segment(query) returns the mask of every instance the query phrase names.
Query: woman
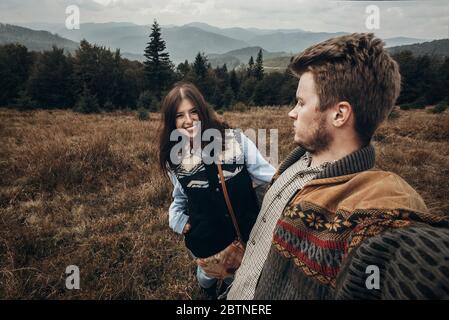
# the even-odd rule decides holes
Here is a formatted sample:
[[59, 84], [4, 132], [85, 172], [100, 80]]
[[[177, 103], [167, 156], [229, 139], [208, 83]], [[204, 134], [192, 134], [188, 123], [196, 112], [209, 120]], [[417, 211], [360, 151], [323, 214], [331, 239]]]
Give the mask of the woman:
[[[225, 200], [217, 165], [209, 160], [212, 155], [221, 165], [226, 187], [243, 241], [247, 241], [252, 227], [258, 215], [259, 207], [253, 187], [263, 185], [270, 182], [275, 170], [261, 155], [252, 141], [236, 130], [231, 130], [227, 124], [218, 120], [215, 114], [207, 105], [202, 95], [194, 85], [189, 83], [177, 84], [167, 95], [162, 102], [162, 128], [160, 136], [160, 166], [163, 172], [168, 174], [174, 186], [173, 201], [169, 209], [169, 226], [176, 232], [185, 235], [185, 244], [195, 258], [206, 258], [214, 255], [230, 245], [236, 237], [236, 231]], [[218, 135], [218, 144], [222, 150], [217, 154], [206, 154], [203, 148], [199, 152], [192, 152], [192, 148], [199, 140], [201, 147], [207, 147], [208, 142], [202, 142], [203, 132], [213, 128]], [[197, 277], [200, 286], [206, 294], [213, 298], [218, 280], [206, 274], [198, 264]], [[173, 141], [172, 132], [180, 131], [186, 141], [180, 150], [172, 152], [180, 144], [177, 140]], [[224, 280], [229, 285], [232, 281], [232, 277]]]

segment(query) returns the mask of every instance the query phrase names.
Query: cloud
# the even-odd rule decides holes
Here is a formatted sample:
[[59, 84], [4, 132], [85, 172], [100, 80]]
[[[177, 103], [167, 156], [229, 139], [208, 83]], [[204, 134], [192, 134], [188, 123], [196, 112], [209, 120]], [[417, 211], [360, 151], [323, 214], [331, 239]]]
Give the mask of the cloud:
[[365, 22], [367, 15], [365, 11], [366, 6], [374, 4], [380, 8], [380, 29], [375, 32], [383, 37], [404, 36], [427, 38], [436, 38], [449, 37], [448, 30], [449, 2], [434, 0], [424, 1], [375, 1], [285, 0], [169, 0], [162, 1], [150, 0], [46, 0], [39, 1], [24, 0], [1, 0], [0, 5], [0, 22], [64, 22], [66, 6], [74, 4], [80, 6], [82, 22], [130, 21], [139, 24], [150, 24], [155, 17], [163, 25], [171, 24], [180, 25], [195, 21], [203, 22], [220, 27], [255, 27], [267, 29], [287, 28], [326, 32], [347, 31], [345, 32], [366, 31]]

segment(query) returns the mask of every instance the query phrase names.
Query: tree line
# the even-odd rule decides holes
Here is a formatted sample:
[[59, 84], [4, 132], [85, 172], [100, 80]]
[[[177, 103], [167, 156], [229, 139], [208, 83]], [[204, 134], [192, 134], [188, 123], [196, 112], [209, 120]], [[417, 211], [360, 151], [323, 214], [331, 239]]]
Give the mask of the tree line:
[[392, 56], [399, 64], [402, 77], [402, 85], [400, 97], [398, 99], [398, 103], [401, 107], [401, 109], [422, 108], [428, 105], [443, 104], [447, 106], [449, 99], [449, 56], [445, 57], [427, 55], [415, 56], [409, 51], [401, 51]]
[[[85, 113], [143, 108], [149, 111], [157, 111], [162, 98], [175, 83], [181, 81], [190, 81], [197, 85], [209, 103], [217, 110], [225, 110], [237, 105], [241, 108], [247, 105], [286, 105], [294, 103], [297, 81], [288, 71], [265, 73], [263, 66], [263, 55], [261, 49], [255, 60], [252, 56], [244, 68], [228, 70], [226, 65], [212, 68], [204, 53], [199, 52], [193, 62], [185, 61], [176, 66], [171, 61], [157, 21], [154, 21], [144, 55], [146, 59], [143, 63], [122, 58], [119, 50], [114, 51], [82, 40], [78, 50], [72, 55], [56, 47], [49, 51], [39, 52], [30, 52], [25, 46], [18, 44], [9, 44], [0, 46], [0, 106], [11, 106], [21, 109], [46, 108], [66, 108]], [[449, 99], [449, 57], [444, 59], [430, 56], [415, 57], [411, 52], [399, 52], [393, 56], [399, 63], [403, 79], [402, 90], [398, 103], [408, 108], [433, 104]]]

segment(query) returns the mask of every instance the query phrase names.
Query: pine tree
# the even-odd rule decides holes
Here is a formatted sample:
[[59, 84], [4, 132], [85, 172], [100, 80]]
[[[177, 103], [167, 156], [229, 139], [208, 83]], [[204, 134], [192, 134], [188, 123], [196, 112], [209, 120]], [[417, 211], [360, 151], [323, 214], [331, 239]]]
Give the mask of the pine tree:
[[251, 56], [248, 63], [247, 73], [247, 77], [252, 77], [254, 74], [254, 61], [253, 56]]
[[160, 100], [164, 92], [171, 84], [174, 78], [173, 65], [170, 60], [168, 52], [164, 52], [166, 48], [165, 42], [161, 36], [161, 29], [155, 19], [151, 28], [150, 41], [147, 45], [144, 56], [147, 58], [144, 63], [145, 67], [145, 78], [148, 89]]
[[263, 60], [263, 56], [262, 49], [260, 49], [257, 56], [256, 63], [254, 67], [254, 75], [256, 79], [260, 81], [262, 79], [264, 75]]
[[441, 85], [443, 89], [443, 94], [446, 98], [446, 101], [449, 102], [449, 57], [446, 57], [439, 69], [439, 73], [441, 78]]
[[64, 49], [58, 49], [55, 45], [51, 51], [45, 51], [35, 63], [34, 67], [27, 84], [27, 91], [31, 99], [37, 102], [41, 105], [50, 108], [57, 108], [72, 107], [74, 102], [73, 99], [74, 97], [72, 91], [72, 71], [71, 58], [64, 55]]
[[91, 93], [88, 87], [85, 85], [82, 93], [77, 102], [75, 106], [74, 111], [87, 114], [90, 113], [96, 113], [100, 111], [100, 109], [96, 95]]
[[225, 91], [223, 95], [222, 104], [222, 105], [224, 108], [228, 108], [233, 104], [234, 100], [234, 94], [232, 88], [229, 86], [228, 86]]
[[[214, 78], [213, 76], [215, 86], [212, 97], [210, 102], [214, 104], [218, 107], [226, 107], [230, 104], [225, 100], [224, 95], [227, 89], [230, 85], [230, 79], [226, 63], [221, 67], [217, 66], [213, 71]], [[228, 99], [229, 101], [229, 93], [228, 95]], [[209, 80], [208, 84], [211, 82]], [[232, 89], [231, 92], [232, 94]], [[232, 100], [233, 96], [231, 99]]]
[[203, 53], [198, 53], [193, 64], [193, 70], [195, 74], [197, 80], [201, 81], [205, 79], [206, 77], [208, 68], [207, 59]]
[[131, 61], [124, 59], [121, 63], [121, 69], [123, 70], [123, 74], [122, 83], [120, 87], [120, 95], [121, 99], [118, 104], [118, 106], [123, 107], [127, 106], [134, 109], [135, 105], [140, 93], [145, 90], [143, 85], [144, 81], [144, 66], [142, 63], [135, 61]]
[[119, 50], [114, 53], [104, 47], [93, 45], [85, 40], [81, 40], [79, 49], [75, 53], [73, 66], [74, 72], [74, 76], [76, 80], [76, 93], [81, 94], [86, 86], [91, 93], [95, 95], [100, 106], [104, 106], [109, 100], [114, 104], [121, 103], [119, 95], [122, 87], [123, 82], [122, 80], [124, 71], [121, 67], [120, 56]]
[[230, 72], [230, 85], [233, 91], [235, 97], [238, 93], [240, 88], [240, 81], [234, 69]]
[[[33, 62], [33, 56], [24, 45], [17, 44], [8, 44], [0, 46], [0, 105], [7, 105], [13, 103], [16, 98], [19, 98], [19, 92], [24, 90], [25, 85]], [[23, 96], [23, 92], [20, 94]]]
[[249, 104], [253, 103], [252, 98], [254, 90], [257, 84], [257, 80], [253, 77], [249, 77], [242, 81], [238, 97], [238, 100], [245, 103], [245, 104]]
[[185, 79], [191, 70], [190, 64], [189, 63], [186, 59], [184, 63], [180, 63], [177, 67], [177, 71], [181, 79]]
[[270, 73], [257, 83], [254, 89], [252, 99], [255, 105], [261, 106], [266, 105], [275, 105], [280, 104], [280, 101], [283, 97], [280, 96], [280, 90], [282, 87], [285, 80], [284, 75], [278, 72]]
[[151, 112], [155, 112], [159, 111], [159, 106], [158, 101], [156, 101], [150, 92], [146, 90], [141, 93], [137, 101], [137, 106], [139, 109], [143, 109], [147, 110]]
[[193, 79], [192, 79], [194, 83], [202, 93], [206, 100], [210, 101], [214, 95], [214, 91], [216, 86], [216, 82], [213, 76], [213, 71], [208, 64], [206, 56], [202, 53], [198, 53], [196, 57], [192, 67], [193, 73]]

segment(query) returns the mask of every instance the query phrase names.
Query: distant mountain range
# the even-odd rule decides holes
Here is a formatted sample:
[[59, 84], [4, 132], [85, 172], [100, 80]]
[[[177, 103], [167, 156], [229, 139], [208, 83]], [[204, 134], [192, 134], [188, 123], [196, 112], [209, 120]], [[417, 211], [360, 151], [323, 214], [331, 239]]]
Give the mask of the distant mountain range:
[[278, 32], [283, 33], [306, 32], [301, 29], [281, 29], [275, 30], [251, 28], [246, 29], [237, 27], [231, 28], [220, 28], [209, 25], [205, 23], [195, 22], [184, 25], [184, 27], [194, 27], [210, 32], [218, 34], [250, 43], [256, 36], [272, 34]]
[[[280, 29], [274, 30], [250, 28], [219, 28], [204, 23], [195, 22], [182, 26], [162, 26], [162, 36], [166, 43], [171, 60], [176, 64], [187, 60], [192, 61], [198, 52], [204, 52], [213, 66], [226, 64], [231, 68], [247, 63], [250, 56], [256, 57], [258, 50], [263, 48], [264, 58], [268, 68], [271, 62], [276, 69], [275, 61], [289, 61], [289, 57], [311, 45], [331, 37], [346, 34], [342, 32], [329, 33], [321, 32], [312, 32], [299, 29]], [[129, 59], [143, 61], [143, 51], [149, 39], [150, 26], [144, 26], [126, 22], [112, 23], [84, 23], [79, 30], [68, 30], [62, 24], [42, 23], [19, 24], [22, 27], [0, 24], [0, 43], [13, 42], [23, 43], [32, 50], [40, 50], [49, 49], [54, 44], [65, 48], [72, 52], [83, 38], [91, 42], [113, 49], [120, 48], [123, 56]], [[427, 40], [402, 37], [386, 39], [387, 46], [403, 45], [422, 42]]]
[[270, 52], [258, 46], [248, 47], [240, 49], [230, 51], [223, 54], [207, 54], [208, 61], [209, 61], [213, 67], [217, 66], [221, 66], [226, 63], [228, 69], [232, 69], [237, 67], [242, 64], [247, 64], [251, 56], [253, 57], [255, 61], [259, 51], [262, 50], [263, 58], [264, 60], [279, 57], [291, 57], [291, 54], [284, 52]]
[[449, 57], [449, 39], [441, 39], [439, 40], [435, 40], [428, 42], [400, 46], [389, 48], [390, 52], [395, 53], [402, 51], [411, 51], [415, 56], [426, 55], [430, 55], [442, 57]]
[[[140, 61], [144, 60], [143, 53], [144, 49], [149, 41], [150, 26], [144, 26], [127, 23], [86, 23], [81, 25], [79, 30], [68, 30], [63, 26], [47, 24], [32, 24], [27, 26], [32, 27], [44, 27], [44, 30], [50, 31], [71, 40], [79, 42], [84, 39], [97, 44], [111, 48], [120, 48], [125, 57], [129, 53], [136, 55], [140, 55]], [[207, 31], [193, 26], [184, 26], [182, 27], [162, 27], [162, 37], [166, 41], [167, 49], [170, 54], [170, 58], [176, 63], [186, 60], [192, 61], [198, 52], [213, 53], [223, 53], [232, 50], [250, 46], [243, 41]]]
[[[391, 47], [387, 48], [390, 53], [397, 53], [403, 51], [410, 51], [416, 56], [426, 55], [430, 55], [442, 57], [449, 57], [449, 39], [442, 39], [438, 40], [434, 40], [429, 42], [410, 44], [412, 45], [406, 45]], [[279, 56], [270, 58], [264, 60], [264, 66], [265, 70], [270, 71], [281, 71], [285, 70], [290, 62], [291, 56]]]
[[51, 49], [54, 45], [60, 48], [63, 48], [70, 52], [74, 52], [78, 47], [79, 43], [72, 41], [46, 31], [37, 31], [22, 27], [0, 23], [0, 44], [15, 43], [19, 43], [25, 45], [30, 51], [41, 51]]

